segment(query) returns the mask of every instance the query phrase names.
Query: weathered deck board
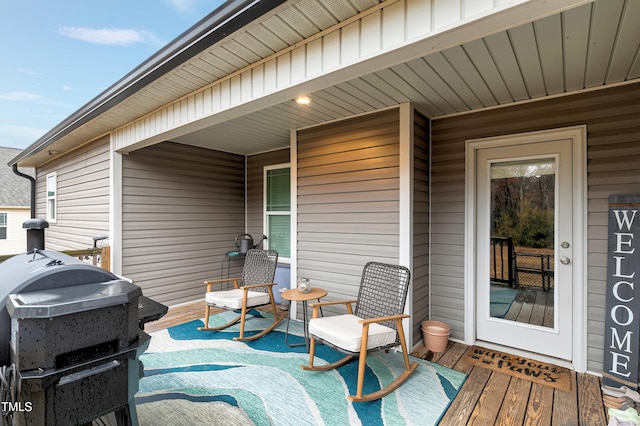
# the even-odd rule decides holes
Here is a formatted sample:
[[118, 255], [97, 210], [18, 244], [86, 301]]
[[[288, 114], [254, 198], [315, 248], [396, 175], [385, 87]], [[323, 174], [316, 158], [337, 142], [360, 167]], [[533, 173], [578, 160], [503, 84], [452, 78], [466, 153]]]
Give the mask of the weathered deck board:
[[[428, 352], [423, 346], [415, 349], [413, 355], [468, 374], [468, 378], [440, 422], [442, 426], [459, 425], [501, 425], [506, 426], [529, 425], [551, 425], [566, 426], [571, 425], [602, 426], [607, 424], [606, 412], [603, 402], [600, 388], [601, 378], [592, 375], [572, 373], [572, 391], [564, 391], [541, 385], [471, 365], [461, 358], [469, 346], [455, 342], [450, 342], [446, 352], [436, 354]], [[204, 313], [204, 301], [170, 308], [169, 312], [160, 320], [146, 324], [145, 331], [151, 332], [178, 324], [201, 318]], [[545, 292], [548, 300], [545, 312], [545, 318], [554, 310], [548, 306], [553, 301], [553, 292]]]
[[[543, 291], [537, 291], [535, 297], [535, 301], [530, 319], [530, 324], [541, 325], [543, 324], [544, 316], [547, 300], [547, 292]], [[550, 302], [553, 303], [553, 300]]]
[[479, 368], [475, 368], [469, 364], [461, 362], [455, 367], [461, 366], [462, 368], [455, 368], [459, 371], [468, 372], [467, 367], [470, 367], [469, 375], [458, 394], [441, 420], [441, 424], [446, 425], [464, 425], [468, 423], [474, 410], [491, 375], [491, 371], [486, 369]]
[[578, 396], [576, 375], [572, 373], [571, 382], [571, 391], [566, 391], [558, 389], [554, 391], [553, 417], [554, 424], [563, 425], [575, 425], [579, 424], [578, 419], [578, 403], [577, 394]]
[[602, 401], [601, 384], [601, 378], [592, 375], [579, 374], [577, 378], [578, 411], [579, 415], [579, 424], [584, 425], [607, 425], [606, 411]]
[[553, 394], [554, 389], [548, 386], [541, 385], [537, 383], [533, 383], [531, 389], [524, 424], [529, 425], [537, 425], [542, 426], [551, 425], [552, 416]]
[[535, 325], [541, 325], [547, 327], [553, 327], [554, 301], [554, 292], [532, 287], [520, 287], [516, 296], [508, 311], [503, 319]]
[[469, 420], [470, 423], [479, 424], [495, 424], [501, 405], [495, 402], [499, 400], [504, 401], [504, 396], [506, 393], [510, 382], [511, 376], [506, 374], [493, 372], [490, 377], [479, 399]]
[[512, 425], [524, 424], [524, 419], [526, 414], [528, 397], [533, 383], [532, 382], [517, 378], [511, 378], [508, 389], [503, 399], [501, 409], [495, 423], [497, 425], [509, 426]]

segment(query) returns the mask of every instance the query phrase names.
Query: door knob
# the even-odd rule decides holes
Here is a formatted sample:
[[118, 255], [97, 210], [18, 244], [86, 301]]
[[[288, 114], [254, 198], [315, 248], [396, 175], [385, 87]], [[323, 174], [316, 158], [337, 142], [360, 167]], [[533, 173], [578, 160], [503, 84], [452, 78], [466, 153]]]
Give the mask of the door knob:
[[565, 265], [569, 264], [570, 262], [570, 258], [565, 256], [564, 256], [560, 258], [560, 262]]

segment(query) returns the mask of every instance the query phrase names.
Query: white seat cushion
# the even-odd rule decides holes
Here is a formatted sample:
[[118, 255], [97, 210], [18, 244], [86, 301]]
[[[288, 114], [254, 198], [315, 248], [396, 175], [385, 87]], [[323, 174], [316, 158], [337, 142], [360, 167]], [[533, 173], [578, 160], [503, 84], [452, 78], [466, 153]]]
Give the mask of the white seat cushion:
[[[241, 289], [232, 289], [230, 290], [211, 292], [206, 293], [205, 299], [207, 304], [214, 305], [230, 309], [238, 309], [242, 308], [243, 290]], [[249, 290], [247, 298], [247, 307], [260, 306], [270, 302], [269, 294], [262, 292]]]
[[[351, 352], [359, 352], [362, 338], [362, 325], [358, 322], [362, 319], [352, 314], [341, 315], [311, 319], [309, 323], [309, 333], [333, 345]], [[396, 339], [396, 330], [377, 323], [374, 323], [369, 326], [367, 349], [370, 349], [394, 343]]]

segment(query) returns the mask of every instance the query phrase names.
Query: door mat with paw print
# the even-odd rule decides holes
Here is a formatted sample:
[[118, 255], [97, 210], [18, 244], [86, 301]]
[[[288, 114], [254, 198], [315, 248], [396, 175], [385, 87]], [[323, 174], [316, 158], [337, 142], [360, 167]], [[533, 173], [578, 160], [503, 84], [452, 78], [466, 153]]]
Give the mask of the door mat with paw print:
[[477, 346], [470, 346], [462, 359], [476, 366], [511, 375], [512, 376], [558, 389], [567, 391], [571, 390], [571, 370], [563, 367], [527, 358]]

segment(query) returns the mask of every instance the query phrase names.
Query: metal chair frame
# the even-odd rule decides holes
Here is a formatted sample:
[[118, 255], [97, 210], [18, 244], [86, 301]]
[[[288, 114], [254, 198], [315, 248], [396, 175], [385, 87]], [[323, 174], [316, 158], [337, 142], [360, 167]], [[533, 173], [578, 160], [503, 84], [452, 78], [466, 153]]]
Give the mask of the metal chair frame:
[[[199, 330], [206, 331], [217, 331], [225, 329], [240, 322], [240, 334], [233, 340], [255, 340], [265, 335], [274, 329], [285, 316], [278, 311], [273, 292], [274, 280], [278, 257], [278, 253], [274, 250], [267, 250], [251, 249], [246, 253], [242, 277], [227, 278], [205, 281], [207, 288], [207, 293], [214, 291], [213, 286], [217, 284], [233, 283], [233, 289], [243, 289], [243, 294], [241, 312], [237, 317], [222, 325], [214, 327], [209, 327], [209, 319], [212, 306], [228, 310], [235, 310], [229, 307], [214, 305], [207, 303], [205, 309], [204, 327], [200, 327]], [[245, 319], [250, 308], [271, 305], [274, 321], [264, 330], [252, 336], [245, 336]], [[259, 292], [266, 292], [269, 296], [269, 302], [264, 305], [249, 305], [248, 300], [248, 291]], [[229, 290], [217, 290], [223, 292]]]
[[[347, 300], [320, 302], [310, 304], [313, 308], [312, 321], [318, 317], [321, 307], [332, 305], [345, 305], [347, 313], [359, 317], [362, 325], [361, 346], [359, 351], [354, 352], [338, 347], [330, 342], [311, 335], [309, 358], [309, 365], [301, 366], [304, 370], [322, 371], [334, 369], [358, 358], [359, 363], [356, 395], [349, 395], [348, 400], [356, 402], [365, 402], [380, 399], [399, 387], [413, 372], [419, 366], [417, 362], [410, 363], [409, 359], [402, 321], [410, 316], [403, 313], [410, 281], [410, 272], [407, 267], [386, 264], [377, 262], [369, 262], [364, 267], [357, 300]], [[363, 388], [367, 353], [400, 345], [403, 355], [405, 369], [401, 375], [388, 385], [375, 392], [363, 395]], [[378, 323], [396, 330], [396, 341], [390, 344], [368, 349], [368, 336], [369, 326], [374, 323]], [[348, 355], [333, 363], [318, 366], [314, 364], [316, 339]]]

